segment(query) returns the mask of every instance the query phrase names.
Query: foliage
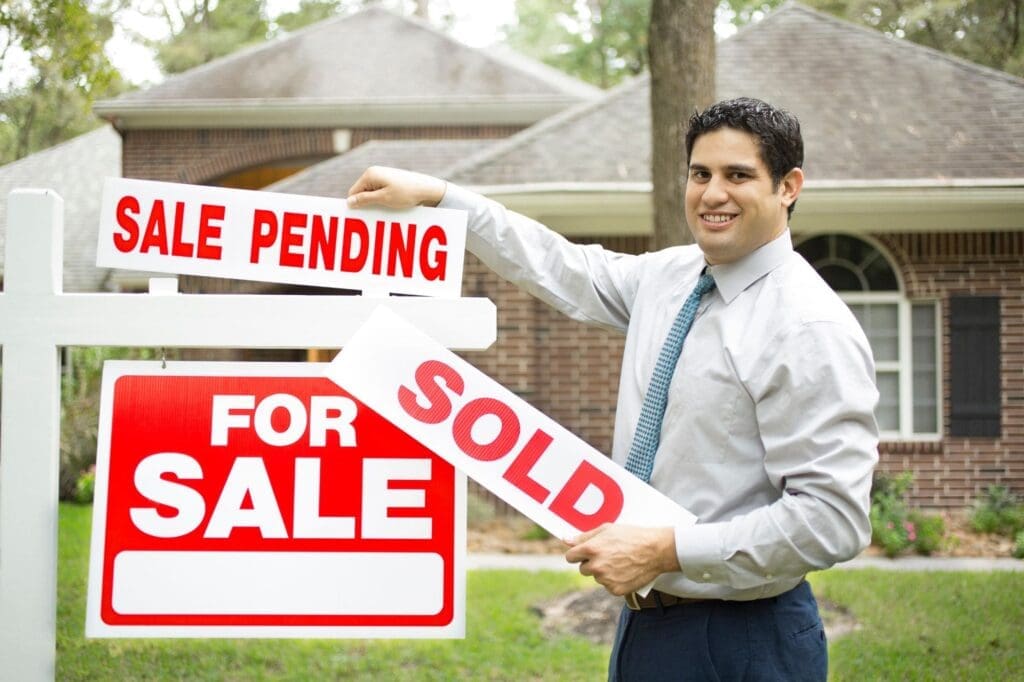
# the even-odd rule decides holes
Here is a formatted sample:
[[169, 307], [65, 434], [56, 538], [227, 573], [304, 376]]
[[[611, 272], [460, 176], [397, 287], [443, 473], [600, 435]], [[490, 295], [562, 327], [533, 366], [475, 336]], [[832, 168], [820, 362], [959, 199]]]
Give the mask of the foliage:
[[27, 57], [29, 70], [26, 80], [10, 83], [0, 94], [0, 164], [15, 160], [35, 151], [46, 148], [96, 127], [100, 123], [90, 112], [92, 102], [99, 98], [119, 93], [126, 87], [104, 53], [104, 45], [113, 33], [114, 0], [91, 1], [86, 0], [14, 0], [0, 4], [0, 64], [20, 53]]
[[912, 545], [911, 533], [915, 531], [909, 520], [909, 512], [905, 499], [912, 483], [912, 476], [908, 471], [892, 477], [877, 473], [872, 484], [870, 517], [872, 528], [872, 542], [881, 547], [887, 556], [892, 557], [898, 555]]
[[859, 629], [829, 643], [830, 679], [836, 682], [874, 680], [997, 680], [1020, 679], [1020, 661], [1024, 659], [1024, 638], [1019, 636], [1024, 624], [1024, 572], [959, 573], [864, 570], [831, 570], [809, 577], [819, 600], [840, 604], [856, 618]]
[[908, 519], [913, 536], [912, 538], [908, 532], [908, 537], [911, 541], [913, 549], [916, 553], [923, 555], [930, 555], [941, 548], [945, 537], [945, 521], [941, 516], [933, 514], [925, 514], [921, 512], [911, 512]]
[[569, 591], [594, 584], [574, 572], [480, 571], [468, 573], [466, 603], [467, 627], [465, 640], [436, 640], [166, 639], [85, 639], [83, 632], [89, 547], [89, 507], [64, 504], [60, 510], [58, 586], [57, 679], [62, 680], [490, 680], [592, 680], [604, 678], [610, 649], [576, 637], [548, 636], [542, 632], [533, 605]]
[[891, 558], [909, 549], [928, 556], [941, 547], [945, 533], [945, 524], [942, 517], [909, 510], [905, 499], [912, 485], [912, 474], [908, 471], [895, 476], [876, 474], [872, 484], [870, 517], [872, 528], [872, 542], [883, 549], [884, 553]]
[[1024, 559], [1024, 530], [1020, 530], [1015, 537], [1015, 543], [1011, 553], [1014, 558]]
[[1024, 530], [1024, 505], [1018, 497], [1006, 486], [989, 486], [984, 496], [975, 501], [971, 514], [970, 522], [973, 529], [982, 533], [992, 533], [1004, 535], [1012, 538], [1019, 532]]
[[99, 415], [100, 392], [103, 364], [107, 359], [150, 359], [155, 355], [151, 350], [101, 347], [73, 347], [66, 351], [64, 373], [61, 389], [61, 421], [59, 494], [61, 500], [77, 500], [81, 493], [79, 487], [81, 481], [95, 465]]
[[648, 68], [647, 36], [650, 13], [650, 0], [516, 0], [517, 22], [506, 28], [509, 44], [521, 52], [539, 59], [576, 77], [604, 88], [609, 87], [628, 77], [642, 73]]
[[92, 503], [94, 498], [96, 471], [94, 466], [80, 474], [76, 482], [74, 501], [80, 504], [88, 504]]
[[[877, 0], [803, 0], [806, 4], [833, 15], [880, 31], [891, 37], [903, 39], [1019, 76], [1024, 76], [1024, 4], [1019, 0], [932, 0], [928, 2], [908, 3]], [[740, 26], [782, 4], [783, 0], [723, 0], [721, 10]]]
[[301, 0], [297, 9], [278, 15], [274, 20], [278, 27], [285, 31], [294, 31], [313, 23], [326, 19], [339, 13], [341, 6], [340, 0]]
[[161, 2], [161, 12], [168, 26], [170, 37], [166, 40], [150, 43], [155, 48], [157, 61], [163, 71], [169, 74], [179, 73], [231, 53], [244, 46], [264, 42], [269, 36], [269, 26], [266, 11], [266, 0], [195, 0], [191, 5], [183, 6], [167, 0]]

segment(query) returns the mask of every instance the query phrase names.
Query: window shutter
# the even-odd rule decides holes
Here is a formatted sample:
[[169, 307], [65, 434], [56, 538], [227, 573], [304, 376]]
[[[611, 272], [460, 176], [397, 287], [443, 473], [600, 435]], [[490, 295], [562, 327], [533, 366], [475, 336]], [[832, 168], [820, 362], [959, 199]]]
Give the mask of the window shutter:
[[953, 296], [950, 300], [951, 419], [950, 432], [952, 436], [997, 437], [1001, 436], [1001, 419], [1000, 298], [989, 296]]

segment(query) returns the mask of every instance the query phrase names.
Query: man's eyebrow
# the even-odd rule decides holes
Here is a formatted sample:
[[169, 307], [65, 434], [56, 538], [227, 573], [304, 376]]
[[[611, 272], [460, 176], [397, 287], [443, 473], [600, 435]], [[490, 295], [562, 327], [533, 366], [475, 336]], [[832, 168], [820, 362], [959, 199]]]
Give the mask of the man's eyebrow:
[[731, 172], [742, 172], [750, 174], [756, 174], [757, 168], [754, 166], [742, 164], [732, 164], [727, 166], [727, 170]]

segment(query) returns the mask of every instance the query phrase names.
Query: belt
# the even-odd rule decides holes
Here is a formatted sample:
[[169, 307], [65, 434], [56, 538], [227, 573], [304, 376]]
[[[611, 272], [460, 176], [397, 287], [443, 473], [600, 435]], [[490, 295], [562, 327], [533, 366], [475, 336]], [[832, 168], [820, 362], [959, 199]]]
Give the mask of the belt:
[[651, 590], [646, 597], [642, 597], [638, 593], [634, 592], [628, 594], [624, 597], [626, 605], [630, 610], [639, 611], [644, 609], [659, 608], [666, 608], [672, 606], [697, 603], [709, 601], [708, 599], [690, 598], [686, 598], [663, 592], [656, 590]]

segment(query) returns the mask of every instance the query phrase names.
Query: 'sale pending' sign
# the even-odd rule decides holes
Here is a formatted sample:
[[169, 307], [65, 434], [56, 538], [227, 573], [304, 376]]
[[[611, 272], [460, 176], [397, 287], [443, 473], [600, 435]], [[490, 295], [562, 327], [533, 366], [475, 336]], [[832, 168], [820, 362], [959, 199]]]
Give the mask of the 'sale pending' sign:
[[465, 245], [466, 217], [465, 211], [421, 207], [405, 210], [351, 210], [344, 199], [190, 185], [109, 177], [104, 183], [96, 264], [105, 267], [310, 285], [378, 292], [450, 297], [460, 296]]
[[324, 376], [322, 366], [302, 363], [186, 363], [108, 362], [104, 369], [87, 608], [86, 636], [303, 637], [464, 637], [465, 477]]
[[376, 310], [330, 364], [327, 375], [410, 436], [444, 458], [557, 537], [569, 538], [605, 523], [621, 523], [645, 526], [677, 526], [695, 523], [695, 516], [615, 463], [563, 427], [382, 305]]

